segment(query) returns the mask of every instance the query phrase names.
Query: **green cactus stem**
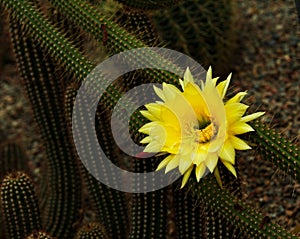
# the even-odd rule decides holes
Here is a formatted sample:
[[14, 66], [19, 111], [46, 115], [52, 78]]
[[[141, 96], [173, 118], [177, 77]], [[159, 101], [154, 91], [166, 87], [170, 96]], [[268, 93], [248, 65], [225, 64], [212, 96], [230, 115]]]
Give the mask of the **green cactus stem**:
[[213, 0], [187, 0], [176, 6], [170, 5], [170, 7], [153, 13], [153, 22], [161, 38], [161, 40], [167, 43], [167, 47], [182, 52], [191, 56], [199, 62], [206, 69], [211, 65], [213, 65], [216, 72], [220, 75], [228, 74], [229, 65], [231, 61], [233, 51], [236, 45], [235, 43], [234, 18], [234, 1], [228, 0], [221, 0], [217, 1]]
[[29, 176], [22, 172], [18, 171], [9, 174], [5, 176], [2, 182], [0, 191], [1, 195], [1, 205], [4, 218], [6, 226], [6, 230], [7, 238], [22, 239], [27, 235], [33, 231], [41, 229], [41, 218], [39, 209], [38, 202], [35, 191], [34, 186]]
[[[167, 209], [166, 205], [167, 197], [167, 187], [153, 192], [133, 194], [132, 198], [131, 219], [131, 223], [130, 227], [131, 229], [129, 237], [130, 239], [149, 238], [166, 238], [167, 228]], [[145, 172], [154, 171], [157, 165], [155, 164], [156, 160], [148, 158], [147, 160], [138, 159], [134, 161], [134, 170], [138, 172]], [[143, 188], [143, 181], [133, 182]]]
[[173, 6], [182, 0], [150, 0], [152, 1], [144, 0], [116, 0], [119, 2], [125, 5], [126, 6], [136, 9], [151, 10], [165, 8], [169, 6]]
[[203, 205], [205, 210], [211, 210], [216, 215], [216, 219], [223, 223], [226, 223], [230, 227], [234, 226], [240, 230], [240, 235], [243, 238], [290, 238], [298, 238], [291, 233], [270, 221], [268, 221], [262, 226], [265, 217], [261, 214], [239, 199], [233, 196], [230, 192], [225, 189], [221, 189], [217, 183], [213, 175], [211, 175], [201, 179], [200, 183], [197, 183], [193, 177], [187, 182], [191, 184], [191, 190], [198, 199]]
[[300, 182], [300, 147], [296, 145], [282, 137], [282, 135], [274, 129], [272, 129], [265, 124], [257, 120], [249, 124], [255, 129], [255, 133], [250, 134], [250, 140], [257, 144], [259, 148], [263, 155], [265, 155], [267, 160], [271, 161], [276, 166], [299, 182]]
[[[87, 224], [86, 224], [81, 227], [76, 234], [75, 239], [109, 239], [109, 238], [106, 234], [105, 230], [101, 224], [97, 222], [92, 222]], [[113, 238], [112, 236], [111, 238]]]
[[[128, 222], [128, 204], [127, 195], [123, 192], [110, 188], [103, 184], [93, 177], [87, 169], [81, 163], [82, 174], [88, 190], [94, 202], [95, 210], [97, 213], [97, 218], [101, 221], [107, 232], [112, 238], [124, 238], [128, 233], [128, 227], [126, 222]], [[107, 113], [103, 111], [102, 105], [100, 105], [96, 115], [97, 121], [96, 129], [101, 147], [106, 155], [114, 164], [124, 160], [122, 153], [118, 153], [117, 147], [114, 142], [110, 128], [110, 121], [108, 120]], [[70, 86], [66, 89], [65, 102], [65, 109], [67, 118], [69, 123], [69, 127], [71, 127], [73, 105], [75, 100], [77, 89]], [[96, 166], [99, 159], [93, 159], [92, 148], [88, 141], [85, 146], [81, 150], [85, 152], [85, 154], [90, 155], [90, 160]], [[105, 175], [111, 179], [117, 178], [114, 172], [108, 171]], [[97, 166], [93, 169], [98, 174]], [[82, 122], [86, 122], [82, 118]]]
[[60, 238], [69, 238], [73, 232], [72, 225], [77, 219], [78, 212], [81, 202], [81, 184], [78, 165], [73, 152], [72, 144], [70, 144], [68, 131], [61, 129], [66, 129], [66, 121], [64, 116], [63, 93], [63, 87], [62, 82], [56, 74], [55, 76], [56, 69], [51, 58], [42, 52], [31, 39], [27, 39], [23, 34], [21, 28], [23, 26], [13, 19], [11, 19], [10, 24], [11, 36], [19, 70], [22, 78], [25, 91], [32, 106], [34, 117], [41, 133], [48, 161], [48, 166], [42, 187], [41, 201], [45, 203], [45, 212], [44, 216], [45, 224], [45, 229], [54, 236]]
[[23, 171], [27, 173], [29, 173], [28, 160], [29, 160], [26, 154], [24, 149], [21, 144], [13, 141], [9, 141], [2, 143], [0, 146], [0, 159], [1, 157], [0, 164], [0, 181], [3, 177], [3, 176], [9, 172], [14, 171]]

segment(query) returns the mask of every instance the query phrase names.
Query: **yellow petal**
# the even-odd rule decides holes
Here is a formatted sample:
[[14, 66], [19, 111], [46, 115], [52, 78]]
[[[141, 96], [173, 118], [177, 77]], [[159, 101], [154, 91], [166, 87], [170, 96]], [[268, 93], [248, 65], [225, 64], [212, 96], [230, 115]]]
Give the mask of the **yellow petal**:
[[225, 105], [226, 115], [227, 119], [229, 124], [231, 124], [241, 119], [241, 118], [244, 114], [249, 106], [246, 105], [241, 103], [234, 103], [232, 104], [227, 104]]
[[218, 183], [221, 188], [222, 188], [222, 182], [218, 168], [217, 166], [214, 171], [214, 174]]
[[230, 134], [235, 135], [242, 134], [252, 131], [254, 131], [254, 129], [249, 125], [245, 123], [241, 122], [237, 121], [239, 122], [237, 122], [230, 126]]
[[238, 150], [247, 150], [252, 148], [243, 140], [235, 136], [230, 136], [229, 139], [234, 148]]
[[177, 88], [173, 85], [165, 83], [163, 83], [163, 91], [165, 99], [165, 102], [169, 101], [173, 102], [176, 96], [176, 95], [182, 93], [177, 89], [179, 88]]
[[184, 74], [184, 82], [187, 83], [189, 82], [194, 83], [194, 79], [188, 66]]
[[226, 102], [226, 104], [239, 103], [244, 97], [247, 93], [248, 92], [238, 92], [237, 94]]
[[243, 122], [248, 122], [253, 120], [265, 114], [265, 112], [258, 112], [242, 117], [241, 120]]
[[156, 125], [157, 125], [157, 122], [151, 122], [147, 123], [141, 127], [138, 131], [145, 134], [149, 134], [151, 129]]
[[143, 144], [144, 144], [152, 142], [151, 141], [151, 137], [148, 136], [146, 137], [139, 142]]
[[164, 106], [156, 103], [148, 103], [150, 104], [146, 104], [145, 106], [150, 113], [155, 117], [159, 119], [161, 115], [161, 113], [164, 108]]
[[206, 159], [205, 164], [207, 168], [208, 168], [211, 173], [213, 172], [217, 164], [218, 160], [218, 155], [216, 154], [210, 154], [208, 158]]
[[193, 164], [191, 158], [190, 154], [186, 154], [188, 155], [181, 155], [180, 160], [179, 166], [179, 170], [181, 174], [184, 174], [189, 167]]
[[199, 165], [201, 163], [206, 160], [207, 156], [207, 151], [202, 150], [198, 150], [195, 154], [194, 158], [193, 159], [193, 163], [197, 165]]
[[185, 82], [183, 80], [179, 79], [179, 82], [183, 91], [184, 91], [185, 87]]
[[150, 112], [145, 110], [141, 110], [140, 113], [146, 118], [152, 121], [155, 121], [159, 119], [157, 118], [150, 113]]
[[237, 177], [237, 174], [235, 169], [232, 164], [229, 163], [225, 161], [220, 160], [222, 161], [222, 162], [231, 173], [236, 177]]
[[200, 122], [204, 120], [205, 117], [209, 116], [209, 111], [205, 100], [203, 94], [198, 86], [198, 85], [189, 83], [191, 84], [186, 85], [185, 90], [182, 94], [184, 97], [189, 103], [192, 106], [193, 110], [197, 116], [197, 117]]
[[153, 88], [155, 92], [157, 95], [158, 96], [164, 101], [165, 101], [164, 91], [163, 93], [162, 89], [159, 88], [154, 85]]
[[184, 187], [188, 180], [192, 171], [193, 167], [190, 167], [184, 175], [183, 178], [181, 186], [181, 189]]
[[199, 164], [197, 167], [196, 165], [196, 168], [195, 172], [197, 181], [199, 182], [201, 178], [202, 178], [206, 171], [206, 167], [204, 163]]
[[171, 161], [167, 164], [165, 172], [166, 173], [172, 170], [177, 167], [178, 167], [180, 161], [180, 157], [177, 155], [175, 155]]
[[220, 82], [217, 86], [218, 87], [216, 87], [222, 99], [223, 99], [227, 91], [228, 87], [230, 83], [230, 80], [232, 75], [230, 72], [230, 74], [225, 81]]
[[235, 164], [235, 151], [233, 146], [229, 140], [226, 140], [225, 144], [224, 144], [220, 154], [220, 159], [221, 157], [222, 161], [224, 161], [228, 162], [232, 164]]
[[213, 80], [212, 79], [212, 68], [210, 65], [206, 75], [206, 82], [209, 81]]
[[174, 155], [170, 155], [168, 156], [161, 162], [160, 163], [157, 168], [156, 171], [160, 170], [161, 169], [167, 165], [174, 157]]
[[212, 79], [213, 85], [216, 86], [217, 82], [219, 78], [220, 77], [216, 77]]
[[153, 153], [160, 152], [162, 148], [162, 145], [156, 141], [154, 141], [152, 140], [145, 148], [143, 151], [149, 153]]

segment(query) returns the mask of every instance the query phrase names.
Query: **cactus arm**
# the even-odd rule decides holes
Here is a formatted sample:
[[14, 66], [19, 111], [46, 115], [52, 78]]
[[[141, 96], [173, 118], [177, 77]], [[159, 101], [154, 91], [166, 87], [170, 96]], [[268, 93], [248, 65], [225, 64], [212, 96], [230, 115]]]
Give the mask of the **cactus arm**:
[[63, 238], [69, 238], [72, 233], [72, 225], [76, 220], [81, 201], [81, 195], [80, 178], [77, 163], [72, 150], [72, 146], [69, 142], [68, 130], [61, 130], [66, 128], [66, 123], [64, 117], [64, 107], [61, 100], [63, 99], [63, 88], [59, 79], [55, 74], [55, 68], [52, 60], [41, 51], [33, 42], [22, 35], [21, 25], [13, 19], [11, 19], [10, 26], [12, 41], [20, 73], [21, 74], [26, 93], [32, 106], [34, 117], [41, 133], [48, 160], [48, 166], [44, 183], [46, 187], [45, 194], [40, 196], [46, 200], [46, 213], [44, 215], [46, 230], [56, 237]]
[[35, 189], [33, 183], [27, 174], [19, 171], [16, 171], [5, 176], [1, 184], [0, 191], [1, 206], [5, 221], [7, 238], [22, 239], [33, 231], [41, 229], [41, 217], [38, 205], [38, 201], [36, 196]]

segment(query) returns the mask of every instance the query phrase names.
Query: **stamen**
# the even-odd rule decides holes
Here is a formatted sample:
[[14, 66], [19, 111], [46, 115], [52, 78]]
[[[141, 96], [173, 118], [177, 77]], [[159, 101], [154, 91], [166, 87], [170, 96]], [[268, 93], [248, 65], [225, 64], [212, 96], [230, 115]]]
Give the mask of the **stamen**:
[[200, 129], [196, 130], [196, 131], [198, 138], [196, 140], [197, 143], [206, 143], [210, 141], [210, 140], [214, 138], [217, 132], [217, 127], [212, 123], [211, 123], [203, 129]]

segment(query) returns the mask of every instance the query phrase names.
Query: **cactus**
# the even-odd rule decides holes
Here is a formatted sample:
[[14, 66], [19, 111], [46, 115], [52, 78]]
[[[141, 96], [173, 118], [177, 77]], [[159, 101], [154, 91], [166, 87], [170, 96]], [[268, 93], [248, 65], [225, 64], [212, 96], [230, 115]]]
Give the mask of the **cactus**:
[[234, 6], [233, 1], [227, 0], [216, 1], [212, 0], [188, 0], [183, 2], [180, 5], [156, 12], [152, 15], [153, 22], [157, 29], [162, 40], [171, 48], [187, 54], [199, 61], [204, 68], [208, 68], [213, 63], [215, 71], [219, 75], [229, 74], [228, 73], [230, 61], [235, 44], [234, 38], [235, 36], [234, 27]]
[[257, 133], [250, 135], [250, 139], [259, 146], [259, 148], [263, 153], [272, 163], [292, 177], [299, 182], [300, 179], [300, 167], [299, 169], [300, 161], [300, 150], [299, 146], [295, 145], [290, 141], [282, 137], [282, 135], [259, 121], [254, 121], [251, 125]]
[[43, 231], [39, 230], [39, 231], [34, 232], [27, 236], [25, 239], [55, 239], [52, 237], [47, 233]]
[[[222, 190], [216, 182], [215, 178], [208, 176], [200, 182], [200, 185], [194, 185], [195, 189], [193, 192], [198, 198], [204, 206], [205, 210], [209, 210], [213, 211], [218, 214], [219, 221], [241, 229], [235, 233], [240, 234], [241, 238], [298, 238], [291, 233], [277, 225], [271, 222], [267, 222], [262, 228], [261, 224], [265, 218], [262, 214], [255, 211], [250, 207], [242, 201], [233, 197], [227, 190]], [[190, 180], [191, 185], [194, 183], [198, 183], [193, 179]], [[215, 221], [216, 224], [219, 223]], [[236, 206], [238, 203], [238, 207]]]
[[38, 202], [35, 191], [34, 186], [30, 178], [23, 172], [18, 171], [9, 174], [5, 176], [1, 185], [0, 194], [1, 192], [1, 206], [4, 218], [6, 225], [7, 238], [23, 239], [27, 235], [33, 231], [41, 229], [41, 221], [39, 209]]
[[[132, 204], [131, 215], [132, 221], [130, 226], [131, 228], [131, 232], [129, 236], [130, 239], [147, 238], [166, 238], [167, 212], [166, 202], [167, 194], [167, 187], [154, 192], [135, 194], [132, 197]], [[155, 159], [147, 159], [147, 161], [141, 160], [134, 160], [134, 171], [139, 172], [147, 172], [155, 170]], [[142, 188], [144, 187], [143, 180], [134, 183], [138, 184]]]
[[182, 0], [160, 0], [162, 1], [156, 0], [149, 1], [145, 0], [119, 0], [117, 1], [129, 7], [136, 9], [150, 10], [163, 8], [171, 5], [175, 5]]
[[95, 223], [89, 223], [82, 226], [76, 234], [75, 239], [108, 239], [108, 238], [102, 225], [99, 223], [93, 222]]
[[13, 141], [9, 141], [2, 143], [0, 146], [0, 159], [1, 157], [0, 164], [0, 181], [4, 176], [6, 173], [13, 171], [20, 171], [20, 170], [25, 172], [30, 173], [30, 171], [28, 165], [28, 158], [21, 144]]
[[[94, 202], [95, 211], [97, 212], [97, 216], [99, 220], [105, 226], [107, 231], [112, 238], [123, 238], [127, 233], [127, 229], [128, 229], [124, 223], [128, 217], [128, 205], [126, 205], [126, 197], [125, 193], [110, 188], [96, 180], [82, 164], [81, 169], [83, 176], [85, 182]], [[124, 159], [121, 155], [117, 154], [116, 150], [112, 150], [117, 146], [111, 143], [113, 138], [111, 134], [109, 125], [110, 123], [107, 119], [105, 111], [104, 113], [100, 106], [96, 116], [99, 123], [97, 126], [97, 131], [102, 147], [109, 159], [116, 163]], [[67, 88], [65, 101], [66, 109], [66, 114], [70, 127], [71, 125], [71, 114], [76, 94], [76, 89], [71, 86]], [[93, 150], [90, 145], [85, 145], [88, 146], [84, 149], [87, 155]], [[114, 178], [115, 176], [112, 171], [105, 172], [109, 178]], [[93, 164], [97, 165], [96, 159]], [[93, 157], [91, 153], [91, 157], [91, 161]], [[84, 238], [83, 236], [77, 238]]]
[[[9, 141], [3, 142], [0, 146], [0, 182], [2, 181], [4, 176], [10, 172], [21, 171], [25, 172], [30, 175], [30, 171], [28, 165], [28, 158], [21, 144], [18, 140], [14, 141]], [[3, 217], [2, 219], [2, 214], [0, 214], [0, 237], [4, 237], [4, 232], [5, 226], [3, 225], [4, 221]]]
[[45, 217], [46, 230], [56, 237], [63, 237], [72, 234], [72, 225], [76, 220], [81, 201], [81, 192], [79, 171], [76, 159], [73, 153], [72, 146], [69, 142], [69, 136], [67, 131], [60, 130], [67, 127], [64, 118], [64, 107], [61, 100], [63, 99], [63, 86], [59, 80], [54, 74], [55, 70], [52, 60], [48, 57], [39, 49], [35, 48], [31, 40], [21, 37], [22, 33], [20, 28], [16, 21], [11, 20], [10, 25], [12, 40], [16, 57], [27, 95], [31, 104], [32, 104], [34, 116], [37, 122], [45, 144], [46, 153], [48, 158], [48, 165], [47, 176], [44, 180], [43, 189], [43, 197], [41, 201], [46, 201], [45, 205], [47, 213]]
[[[230, 32], [230, 21], [231, 1], [186, 1], [176, 7], [176, 17], [167, 14], [157, 20], [158, 13], [147, 14], [130, 9], [119, 19], [107, 17], [103, 11], [103, 6], [95, 6], [84, 0], [69, 0], [63, 1], [49, 0], [55, 11], [42, 12], [40, 7], [27, 0], [0, 0], [0, 4], [10, 13], [10, 22], [11, 36], [18, 65], [26, 93], [33, 108], [33, 112], [41, 133], [48, 162], [47, 170], [41, 186], [41, 206], [46, 209], [39, 213], [37, 203], [34, 212], [21, 212], [19, 218], [13, 218], [22, 221], [11, 226], [21, 227], [13, 231], [7, 223], [6, 227], [10, 234], [9, 238], [18, 238], [21, 232], [23, 238], [28, 235], [32, 237], [51, 238], [40, 230], [43, 229], [58, 238], [151, 238], [167, 238], [169, 218], [176, 227], [174, 235], [179, 238], [296, 238], [291, 233], [275, 224], [255, 209], [242, 201], [239, 180], [235, 181], [219, 167], [224, 186], [222, 190], [212, 177], [208, 176], [199, 183], [192, 176], [188, 183], [188, 190], [179, 190], [177, 182], [167, 188], [148, 193], [131, 195], [111, 189], [97, 181], [78, 161], [71, 134], [71, 114], [77, 89], [94, 66], [84, 55], [83, 48], [78, 49], [78, 44], [70, 41], [71, 36], [65, 26], [58, 23], [58, 18], [53, 16], [59, 11], [59, 17], [73, 24], [103, 45], [109, 53], [118, 53], [125, 50], [156, 44], [153, 26], [149, 22], [149, 17], [154, 15], [155, 25], [160, 32], [171, 35], [167, 32], [174, 31], [175, 36], [179, 35], [181, 49], [192, 55], [200, 43], [207, 44], [204, 38], [208, 36], [213, 40], [203, 50], [217, 58], [223, 56], [218, 44], [227, 44], [218, 39], [219, 35], [214, 35], [220, 27], [214, 17], [227, 27], [226, 31]], [[124, 79], [109, 86], [99, 102], [96, 118], [96, 128], [99, 141], [109, 159], [118, 166], [136, 172], [152, 171], [156, 168], [158, 159], [154, 158], [143, 160], [129, 157], [116, 146], [110, 128], [110, 115], [114, 107], [122, 95], [129, 87], [148, 82], [168, 83], [179, 85], [178, 76], [172, 73], [151, 69], [144, 69], [137, 78]], [[299, 181], [298, 167], [300, 160], [298, 147], [287, 141], [261, 123], [250, 124], [257, 131], [250, 135], [250, 141], [255, 142], [275, 165]], [[77, 234], [73, 233], [82, 222], [78, 212], [81, 210], [81, 180], [85, 182], [89, 196], [93, 199], [96, 217], [100, 224], [89, 224], [80, 228]], [[129, 125], [132, 138], [138, 143], [141, 135], [136, 130], [147, 121], [136, 111], [131, 117]], [[156, 54], [145, 56], [141, 54], [132, 57], [147, 62], [156, 62], [156, 66], [165, 65], [178, 70], [170, 61]], [[4, 181], [1, 186], [1, 206], [13, 210], [19, 209], [4, 197], [3, 189], [8, 185]], [[185, 28], [190, 24], [193, 28], [188, 28], [197, 38], [197, 42], [192, 42], [178, 31], [178, 26]], [[211, 31], [205, 34], [195, 22], [199, 20], [195, 12], [196, 7], [200, 8], [199, 15], [203, 24], [209, 24]], [[163, 31], [156, 22], [164, 20], [173, 24], [178, 20], [176, 24]], [[157, 6], [157, 2], [131, 1], [132, 4], [146, 3], [148, 9]], [[84, 152], [93, 158], [92, 146], [87, 142]], [[114, 180], [118, 176], [107, 170], [104, 175]], [[28, 194], [28, 201], [35, 198], [33, 189]], [[29, 227], [24, 229], [22, 225], [26, 219], [30, 220]], [[16, 217], [4, 209], [5, 218]], [[96, 87], [102, 87], [103, 75], [99, 75], [100, 83]], [[11, 195], [17, 195], [21, 191], [11, 189]], [[40, 218], [44, 219], [45, 228], [41, 228]], [[85, 117], [78, 119], [85, 127]], [[126, 102], [123, 109], [129, 106], [130, 102]], [[175, 12], [174, 8], [163, 12]], [[217, 4], [222, 4], [224, 8], [220, 9]], [[138, 182], [142, 188], [144, 182]], [[32, 214], [36, 218], [33, 223]], [[148, 92], [138, 92], [142, 95]], [[94, 174], [98, 173], [95, 167]], [[211, 16], [212, 10], [216, 10]], [[201, 62], [207, 61], [203, 58]]]

